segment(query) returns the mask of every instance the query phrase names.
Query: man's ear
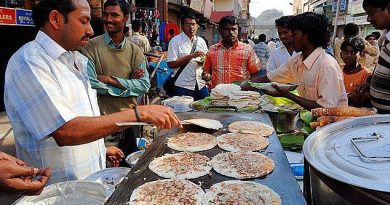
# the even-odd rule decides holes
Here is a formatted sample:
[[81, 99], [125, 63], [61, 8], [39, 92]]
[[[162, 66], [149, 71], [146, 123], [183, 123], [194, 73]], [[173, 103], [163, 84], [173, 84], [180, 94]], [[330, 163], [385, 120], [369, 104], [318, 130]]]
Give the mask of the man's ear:
[[59, 29], [59, 25], [62, 23], [63, 19], [63, 15], [56, 10], [52, 10], [54, 11], [51, 11], [49, 15], [49, 19], [48, 19], [51, 26], [55, 28], [55, 29]]
[[[126, 23], [128, 20], [129, 19], [129, 15], [124, 15], [124, 22]], [[142, 26], [140, 27], [142, 28]], [[141, 30], [142, 30], [143, 29], [141, 29]]]

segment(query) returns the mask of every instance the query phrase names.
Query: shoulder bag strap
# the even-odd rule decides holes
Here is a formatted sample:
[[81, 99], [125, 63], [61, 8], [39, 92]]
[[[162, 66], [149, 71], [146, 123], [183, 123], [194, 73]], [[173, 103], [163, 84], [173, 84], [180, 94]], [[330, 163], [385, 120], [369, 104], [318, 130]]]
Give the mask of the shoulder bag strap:
[[[182, 65], [179, 69], [178, 71], [173, 78], [174, 79], [174, 83], [175, 82], [181, 73], [188, 64], [187, 62], [186, 64]], [[190, 54], [194, 53], [196, 49], [198, 40], [198, 37], [197, 37], [193, 44]]]

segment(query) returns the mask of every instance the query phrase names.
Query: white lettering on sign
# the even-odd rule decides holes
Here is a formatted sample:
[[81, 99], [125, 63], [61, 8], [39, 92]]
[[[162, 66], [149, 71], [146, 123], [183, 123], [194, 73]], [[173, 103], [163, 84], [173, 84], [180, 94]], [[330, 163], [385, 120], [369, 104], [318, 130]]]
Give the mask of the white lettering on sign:
[[0, 16], [0, 20], [12, 20], [12, 15], [2, 14]]
[[21, 21], [32, 21], [31, 17], [25, 16], [18, 16], [18, 20]]

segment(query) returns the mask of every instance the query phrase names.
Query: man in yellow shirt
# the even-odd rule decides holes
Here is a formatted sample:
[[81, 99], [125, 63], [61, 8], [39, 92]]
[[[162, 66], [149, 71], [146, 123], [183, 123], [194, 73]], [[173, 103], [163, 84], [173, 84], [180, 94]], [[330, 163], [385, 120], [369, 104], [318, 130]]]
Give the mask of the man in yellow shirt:
[[[333, 57], [325, 53], [324, 49], [327, 43], [327, 25], [325, 16], [309, 12], [307, 12], [293, 17], [289, 23], [289, 27], [292, 31], [294, 48], [296, 52], [302, 52], [302, 53], [290, 59], [284, 64], [276, 70], [270, 72], [266, 75], [253, 78], [252, 82], [267, 82], [290, 83], [295, 83], [299, 85], [297, 89], [299, 96], [291, 93], [287, 90], [281, 89], [276, 84], [272, 85], [276, 88], [277, 92], [269, 93], [270, 95], [284, 97], [291, 99], [306, 109], [311, 109], [319, 107], [327, 107], [348, 106], [347, 97], [343, 81], [343, 75], [341, 69]], [[243, 90], [253, 89], [249, 86], [249, 82], [245, 82], [241, 86]]]

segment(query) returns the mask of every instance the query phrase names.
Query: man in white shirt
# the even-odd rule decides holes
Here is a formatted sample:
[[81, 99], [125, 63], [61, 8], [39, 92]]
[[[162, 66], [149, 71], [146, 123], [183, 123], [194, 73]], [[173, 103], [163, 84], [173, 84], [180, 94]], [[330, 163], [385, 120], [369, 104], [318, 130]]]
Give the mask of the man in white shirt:
[[10, 59], [6, 69], [4, 101], [7, 113], [14, 131], [17, 156], [31, 166], [40, 168], [51, 167], [52, 172], [49, 184], [63, 181], [80, 180], [93, 173], [106, 167], [106, 156], [111, 162], [120, 160], [123, 156], [118, 149], [108, 153], [105, 147], [103, 138], [109, 135], [130, 127], [128, 126], [117, 126], [115, 122], [140, 121], [151, 123], [163, 128], [169, 128], [180, 125], [180, 121], [171, 109], [161, 106], [141, 106], [104, 116], [100, 116], [96, 93], [91, 87], [87, 72], [87, 58], [76, 51], [79, 47], [88, 43], [89, 37], [94, 34], [90, 23], [90, 8], [87, 0], [41, 0], [33, 11], [33, 18], [35, 25], [39, 30], [35, 40], [28, 43], [19, 49]]
[[270, 41], [269, 40], [267, 47], [268, 45], [268, 49], [270, 53], [271, 52], [275, 49], [276, 49], [276, 44], [274, 38], [271, 38]]
[[272, 51], [268, 60], [268, 63], [266, 67], [268, 72], [275, 70], [285, 63], [292, 57], [296, 56], [297, 54], [294, 50], [293, 43], [293, 39], [291, 31], [288, 27], [288, 24], [292, 16], [284, 16], [274, 21], [277, 29], [278, 33], [280, 39], [283, 44], [282, 46]]
[[[200, 63], [194, 61], [195, 58], [202, 57], [207, 53], [208, 49], [206, 44], [204, 40], [200, 37], [196, 37], [196, 32], [198, 28], [197, 22], [195, 16], [192, 14], [186, 14], [181, 17], [181, 21], [183, 32], [170, 40], [168, 51], [167, 62], [168, 66], [175, 69], [175, 73], [177, 73], [181, 66], [185, 66], [184, 68], [177, 78], [175, 85], [175, 96], [190, 96], [197, 100], [205, 98], [209, 95], [207, 86], [204, 80], [202, 80], [201, 75], [203, 71], [202, 66]], [[196, 46], [194, 51], [195, 52], [191, 53], [192, 48], [196, 41]], [[202, 61], [199, 58], [198, 61]]]
[[143, 52], [150, 52], [151, 49], [149, 41], [147, 37], [142, 35], [141, 36], [142, 26], [142, 22], [139, 20], [137, 19], [132, 21], [132, 28], [133, 32], [131, 36], [128, 37], [129, 40], [135, 44], [140, 47]]

